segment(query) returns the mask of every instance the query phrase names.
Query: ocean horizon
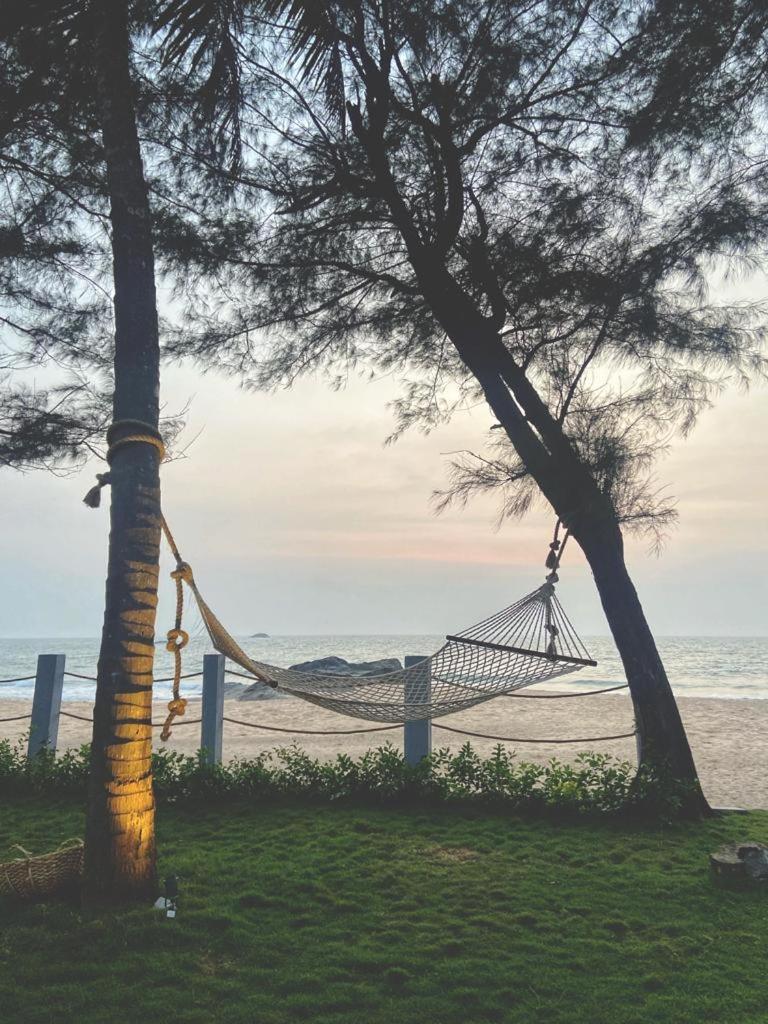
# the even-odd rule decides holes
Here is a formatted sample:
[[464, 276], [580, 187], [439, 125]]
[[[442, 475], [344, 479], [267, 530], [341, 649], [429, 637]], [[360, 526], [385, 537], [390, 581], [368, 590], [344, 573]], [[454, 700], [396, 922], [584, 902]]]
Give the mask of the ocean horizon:
[[[732, 699], [768, 699], [768, 636], [656, 636], [657, 643], [675, 693], [680, 696], [713, 697]], [[442, 634], [333, 634], [284, 634], [259, 637], [253, 635], [236, 638], [243, 648], [257, 659], [283, 667], [328, 656], [339, 656], [352, 663], [433, 653], [445, 642]], [[63, 653], [66, 657], [66, 672], [95, 677], [99, 638], [40, 637], [36, 638], [0, 638], [0, 700], [5, 699], [32, 699], [33, 681], [7, 683], [3, 680], [34, 676], [37, 657], [39, 653]], [[623, 669], [611, 637], [589, 636], [583, 638], [597, 665], [554, 681], [549, 688], [586, 690], [625, 683]], [[203, 654], [213, 650], [203, 628], [197, 628], [183, 654], [183, 673], [200, 672]], [[63, 700], [91, 700], [93, 695], [93, 682], [67, 676], [65, 682]], [[155, 677], [170, 676], [174, 659], [164, 648], [164, 636], [157, 637]], [[194, 698], [202, 693], [200, 679], [184, 680], [184, 695]], [[171, 685], [162, 682], [156, 683], [157, 700], [167, 699]]]

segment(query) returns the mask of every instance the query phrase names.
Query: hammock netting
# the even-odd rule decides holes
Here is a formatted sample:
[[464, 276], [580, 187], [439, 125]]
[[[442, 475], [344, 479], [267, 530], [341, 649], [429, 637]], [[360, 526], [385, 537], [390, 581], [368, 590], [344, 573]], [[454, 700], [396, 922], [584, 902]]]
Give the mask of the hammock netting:
[[554, 679], [595, 664], [573, 628], [555, 594], [556, 575], [552, 573], [544, 584], [514, 604], [463, 631], [446, 637], [446, 643], [433, 655], [410, 667], [378, 675], [352, 677], [282, 668], [252, 659], [229, 633], [203, 599], [188, 567], [184, 563], [184, 580], [190, 586], [214, 648], [266, 685], [345, 715], [361, 719], [395, 723], [444, 716], [527, 686]]

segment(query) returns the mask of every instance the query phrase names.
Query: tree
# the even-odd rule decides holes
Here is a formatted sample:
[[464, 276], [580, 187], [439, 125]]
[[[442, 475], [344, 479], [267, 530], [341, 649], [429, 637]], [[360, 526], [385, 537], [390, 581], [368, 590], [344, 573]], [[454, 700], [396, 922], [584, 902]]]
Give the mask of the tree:
[[[106, 604], [97, 679], [86, 839], [85, 897], [93, 901], [151, 897], [156, 887], [154, 815], [151, 769], [151, 701], [160, 532], [159, 447], [159, 347], [150, 210], [137, 131], [128, 0], [40, 0], [8, 7], [3, 24], [3, 46], [13, 55], [18, 99], [6, 104], [3, 125], [15, 148], [2, 157], [24, 184], [37, 187], [27, 206], [36, 212], [37, 220], [26, 219], [16, 239], [17, 260], [27, 260], [26, 324], [14, 320], [14, 330], [49, 348], [49, 355], [64, 350], [74, 365], [94, 365], [94, 345], [76, 339], [77, 301], [58, 302], [41, 252], [32, 252], [32, 242], [40, 248], [46, 240], [40, 217], [52, 238], [47, 256], [54, 266], [63, 250], [84, 264], [83, 276], [96, 285], [102, 248], [87, 241], [89, 220], [109, 223], [114, 289], [114, 345], [100, 347], [114, 358], [112, 425], [107, 433], [112, 490]], [[60, 443], [52, 428], [76, 427], [75, 421], [52, 421], [50, 408], [43, 402], [47, 431], [42, 432], [42, 446]], [[98, 329], [99, 320], [85, 309], [80, 322]], [[59, 291], [66, 285], [66, 274], [54, 281]], [[73, 320], [61, 330], [61, 316]], [[73, 444], [70, 430], [63, 445]], [[94, 168], [105, 167], [103, 180]]]
[[[431, 381], [413, 382], [402, 408], [406, 420], [430, 421], [444, 380], [470, 380], [486, 400], [515, 453], [510, 482], [533, 482], [585, 552], [626, 671], [647, 763], [663, 762], [689, 789], [688, 811], [705, 807], [684, 730], [658, 651], [624, 561], [622, 523], [649, 523], [659, 514], [646, 473], [660, 435], [673, 424], [686, 430], [727, 374], [760, 371], [761, 310], [706, 301], [706, 263], [747, 249], [765, 235], [766, 215], [756, 170], [741, 162], [715, 181], [652, 144], [628, 146], [633, 121], [656, 83], [640, 80], [630, 57], [645, 21], [632, 7], [593, 2], [516, 4], [454, 0], [433, 4], [344, 0], [308, 17], [306, 5], [276, 2], [271, 13], [304, 14], [295, 33], [249, 29], [241, 47], [247, 125], [244, 167], [223, 181], [232, 205], [217, 216], [168, 218], [159, 241], [197, 289], [203, 279], [242, 301], [218, 310], [207, 300], [174, 349], [246, 372], [261, 386], [289, 381], [305, 369], [359, 359], [430, 373]], [[180, 135], [175, 140], [183, 187], [195, 157]]]
[[[174, 110], [173, 96], [156, 93], [152, 80], [136, 73], [134, 42], [172, 25], [167, 44], [191, 30], [202, 35], [194, 63], [203, 70], [203, 89], [183, 111], [195, 115], [192, 136], [210, 161], [237, 165], [237, 145], [218, 148], [224, 128], [236, 136], [237, 116], [228, 119], [226, 103], [233, 99], [231, 38], [239, 6], [226, 0], [208, 0], [201, 21], [184, 0], [156, 5], [128, 0], [36, 0], [6, 5], [0, 18], [0, 48], [5, 59], [0, 74], [0, 130], [5, 145], [0, 158], [6, 181], [6, 204], [0, 203], [0, 244], [7, 259], [0, 272], [2, 306], [13, 310], [14, 318], [1, 318], [11, 337], [0, 349], [3, 408], [0, 418], [0, 459], [13, 468], [67, 467], [98, 451], [96, 440], [106, 424], [106, 399], [111, 396], [111, 425], [107, 432], [111, 512], [106, 602], [97, 680], [87, 823], [85, 895], [90, 902], [149, 897], [155, 890], [154, 803], [151, 772], [151, 701], [161, 519], [158, 456], [163, 447], [159, 432], [159, 343], [151, 210], [137, 123], [140, 116], [153, 124], [154, 106]], [[22, 378], [25, 368], [52, 362], [73, 379], [41, 391], [30, 388]], [[106, 227], [113, 288], [114, 344], [104, 288]], [[150, 184], [159, 205], [175, 206], [159, 175]], [[165, 417], [166, 441], [178, 432], [179, 417]], [[208, 132], [222, 114], [219, 137]], [[93, 371], [107, 378], [94, 388]]]
[[134, 86], [131, 75], [127, 1], [93, 0], [93, 61], [96, 101], [101, 128], [109, 194], [115, 291], [114, 296], [115, 324], [113, 424], [109, 431], [111, 492], [111, 520], [105, 613], [97, 676], [86, 841], [86, 894], [90, 899], [151, 897], [156, 887], [154, 804], [151, 768], [152, 743], [151, 720], [155, 624], [161, 520], [158, 448], [144, 442], [129, 442], [129, 438], [142, 436], [159, 439], [159, 338], [150, 211], [134, 108]]

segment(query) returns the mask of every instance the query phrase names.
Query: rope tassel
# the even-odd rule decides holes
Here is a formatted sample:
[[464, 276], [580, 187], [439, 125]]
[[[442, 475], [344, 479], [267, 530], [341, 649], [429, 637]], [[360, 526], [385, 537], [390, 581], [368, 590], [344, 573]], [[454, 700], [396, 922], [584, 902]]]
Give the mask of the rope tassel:
[[[151, 445], [156, 451], [161, 463], [165, 456], [165, 449], [162, 439], [153, 426], [138, 420], [121, 420], [113, 423], [107, 431], [107, 448], [106, 461], [111, 465], [113, 456], [119, 449], [131, 444], [141, 443]], [[101, 489], [111, 483], [111, 475], [108, 473], [96, 474], [97, 484], [88, 491], [83, 500], [89, 508], [99, 508], [101, 503]], [[135, 432], [114, 440], [114, 434], [120, 428], [129, 428]]]
[[[166, 648], [174, 657], [173, 696], [168, 705], [168, 713], [160, 735], [162, 741], [167, 741], [171, 735], [171, 727], [176, 717], [185, 715], [187, 700], [180, 695], [180, 684], [182, 669], [182, 652], [189, 640], [189, 634], [182, 628], [183, 612], [183, 582], [190, 582], [192, 578], [191, 566], [178, 559], [177, 567], [171, 574], [176, 590], [176, 612], [174, 629], [168, 630]], [[163, 528], [168, 535], [167, 527], [163, 518]]]
[[560, 547], [560, 541], [555, 541], [549, 545], [550, 549], [546, 558], [545, 567], [550, 570], [555, 570], [558, 566], [559, 560], [558, 551]]
[[89, 490], [82, 501], [90, 508], [96, 509], [100, 507], [101, 501], [101, 489], [111, 483], [111, 474], [108, 472], [96, 474], [97, 484]]

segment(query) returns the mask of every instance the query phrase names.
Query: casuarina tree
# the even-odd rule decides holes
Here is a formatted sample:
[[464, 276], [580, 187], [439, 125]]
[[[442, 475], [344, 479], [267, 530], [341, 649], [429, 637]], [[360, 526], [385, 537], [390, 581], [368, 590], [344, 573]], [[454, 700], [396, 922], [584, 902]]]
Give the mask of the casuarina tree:
[[[645, 762], [662, 763], [688, 788], [687, 810], [705, 808], [690, 750], [662, 662], [625, 562], [622, 526], [659, 524], [670, 512], [654, 498], [650, 472], [654, 452], [672, 428], [688, 429], [726, 376], [760, 372], [761, 309], [708, 301], [705, 271], [712, 262], [745, 252], [763, 237], [767, 217], [755, 171], [742, 161], [716, 179], [693, 157], [651, 138], [640, 146], [630, 131], [656, 82], [639, 78], [631, 56], [646, 23], [633, 4], [463, 1], [430, 4], [349, 0], [317, 7], [275, 1], [269, 12], [294, 18], [293, 28], [246, 23], [239, 44], [243, 166], [218, 179], [182, 133], [167, 136], [178, 157], [179, 187], [228, 195], [227, 206], [202, 216], [168, 215], [159, 242], [194, 287], [213, 282], [188, 325], [175, 339], [176, 351], [247, 374], [262, 387], [288, 382], [305, 369], [363, 360], [416, 375], [400, 407], [405, 422], [434, 420], [447, 381], [473, 387], [485, 398], [514, 455], [507, 478], [517, 510], [525, 509], [534, 484], [585, 552], [630, 685]], [[214, 302], [217, 284], [229, 301]]]

